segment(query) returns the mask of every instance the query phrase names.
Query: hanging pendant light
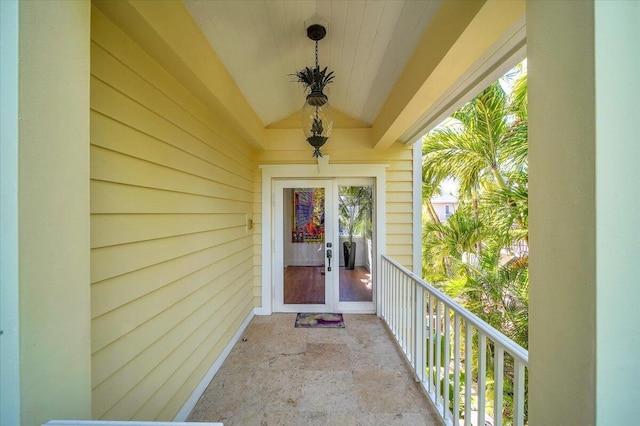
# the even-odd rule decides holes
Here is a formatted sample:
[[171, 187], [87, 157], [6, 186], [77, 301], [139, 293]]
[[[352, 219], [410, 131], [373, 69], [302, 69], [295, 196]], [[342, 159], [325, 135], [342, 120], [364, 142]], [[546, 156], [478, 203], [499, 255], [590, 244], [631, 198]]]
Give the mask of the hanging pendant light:
[[307, 142], [314, 148], [313, 157], [323, 157], [320, 149], [325, 143], [329, 137], [332, 129], [333, 123], [330, 107], [327, 96], [324, 92], [325, 87], [332, 82], [334, 77], [333, 72], [327, 72], [327, 67], [321, 70], [318, 61], [318, 42], [324, 38], [326, 34], [326, 30], [324, 26], [317, 24], [307, 27], [307, 35], [311, 40], [315, 42], [315, 68], [305, 67], [304, 69], [293, 74], [298, 82], [302, 83], [307, 94], [302, 109], [302, 126]]

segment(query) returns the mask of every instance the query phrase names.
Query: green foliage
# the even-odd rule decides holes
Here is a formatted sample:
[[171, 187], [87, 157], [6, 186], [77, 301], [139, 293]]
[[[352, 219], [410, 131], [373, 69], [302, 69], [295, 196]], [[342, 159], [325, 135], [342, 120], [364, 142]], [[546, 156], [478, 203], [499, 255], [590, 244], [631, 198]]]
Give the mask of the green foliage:
[[[455, 299], [463, 306], [525, 348], [528, 348], [528, 173], [527, 80], [525, 75], [513, 80], [513, 91], [508, 95], [497, 81], [452, 115], [450, 125], [437, 128], [423, 139], [423, 164], [422, 183], [425, 214], [423, 220], [423, 277]], [[430, 202], [431, 197], [439, 194], [440, 184], [444, 179], [455, 179], [459, 185], [459, 205], [454, 214], [445, 222], [439, 222]], [[505, 358], [505, 389], [510, 389], [513, 372], [512, 363]], [[505, 414], [511, 410], [508, 391], [505, 397]]]

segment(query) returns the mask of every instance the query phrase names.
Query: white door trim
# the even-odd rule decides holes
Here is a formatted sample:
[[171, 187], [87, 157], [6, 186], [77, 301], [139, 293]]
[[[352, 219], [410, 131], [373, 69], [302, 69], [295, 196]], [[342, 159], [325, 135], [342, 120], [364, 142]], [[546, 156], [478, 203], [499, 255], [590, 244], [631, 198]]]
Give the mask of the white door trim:
[[[274, 308], [274, 286], [272, 270], [275, 241], [273, 237], [273, 218], [274, 198], [272, 188], [273, 179], [284, 178], [298, 178], [302, 179], [317, 178], [366, 177], [371, 177], [375, 179], [376, 203], [376, 245], [377, 249], [376, 258], [376, 276], [379, 276], [380, 255], [386, 254], [386, 180], [385, 172], [388, 165], [384, 164], [328, 164], [328, 157], [325, 156], [317, 165], [259, 165], [262, 172], [262, 240], [261, 293], [262, 299], [261, 306], [255, 310], [257, 315], [270, 315]], [[379, 311], [379, 298], [376, 294], [377, 307]]]

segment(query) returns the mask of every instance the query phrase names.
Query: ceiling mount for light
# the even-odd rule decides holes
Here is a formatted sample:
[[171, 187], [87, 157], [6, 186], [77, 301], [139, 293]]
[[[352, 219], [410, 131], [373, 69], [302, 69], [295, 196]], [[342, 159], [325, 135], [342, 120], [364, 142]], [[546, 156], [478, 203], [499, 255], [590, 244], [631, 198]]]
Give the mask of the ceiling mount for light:
[[326, 35], [326, 31], [325, 27], [319, 24], [313, 24], [315, 25], [310, 25], [307, 29], [307, 37], [316, 42], [322, 40]]
[[315, 148], [313, 155], [315, 157], [322, 157], [320, 149], [328, 139], [333, 125], [327, 96], [324, 92], [325, 87], [332, 82], [334, 77], [333, 72], [327, 72], [327, 67], [320, 69], [318, 58], [318, 42], [326, 37], [326, 28], [322, 25], [318, 24], [314, 24], [307, 27], [307, 37], [315, 42], [315, 67], [307, 67], [293, 74], [297, 82], [301, 82], [305, 90], [306, 96], [302, 111], [302, 126], [308, 143]]

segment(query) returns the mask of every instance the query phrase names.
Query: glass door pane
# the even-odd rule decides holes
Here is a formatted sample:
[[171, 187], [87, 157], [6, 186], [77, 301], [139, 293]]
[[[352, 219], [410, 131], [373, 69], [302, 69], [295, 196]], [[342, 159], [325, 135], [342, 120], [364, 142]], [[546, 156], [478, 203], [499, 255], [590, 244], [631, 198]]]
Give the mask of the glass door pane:
[[274, 180], [274, 236], [273, 257], [274, 308], [275, 312], [333, 312], [337, 307], [337, 269], [335, 261], [331, 258], [335, 252], [334, 244], [337, 238], [337, 227], [333, 218], [337, 216], [334, 182], [326, 179]]
[[338, 189], [340, 266], [339, 281], [339, 302], [373, 302], [373, 290], [372, 277], [374, 253], [373, 240], [373, 185], [359, 185], [355, 186], [339, 185]]
[[283, 188], [283, 252], [284, 274], [283, 297], [285, 305], [312, 304], [318, 304], [322, 305], [326, 304], [325, 263], [325, 188]]

